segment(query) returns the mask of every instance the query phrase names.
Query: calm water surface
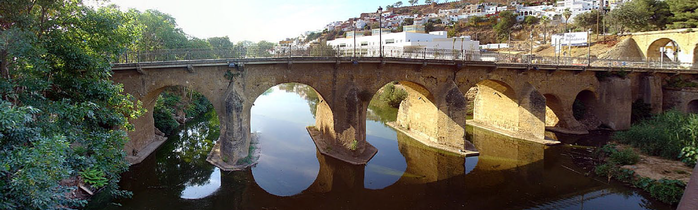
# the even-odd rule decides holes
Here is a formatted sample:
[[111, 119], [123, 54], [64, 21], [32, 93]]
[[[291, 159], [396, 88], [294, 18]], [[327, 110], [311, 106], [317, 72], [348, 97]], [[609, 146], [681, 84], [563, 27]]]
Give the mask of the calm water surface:
[[[395, 110], [386, 110], [371, 106], [367, 122], [367, 140], [379, 150], [366, 166], [350, 165], [318, 153], [305, 128], [314, 124], [314, 106], [318, 100], [311, 88], [292, 84], [285, 84], [275, 87], [258, 98], [252, 110], [251, 129], [260, 136], [261, 154], [257, 166], [238, 172], [221, 172], [204, 160], [218, 137], [218, 122], [214, 112], [188, 123], [170, 137], [167, 143], [142, 163], [134, 166], [123, 176], [122, 187], [133, 192], [133, 197], [109, 202], [91, 202], [91, 209], [126, 209], [671, 209], [671, 207], [649, 198], [647, 194], [634, 189], [584, 176], [585, 170], [574, 164], [573, 160], [588, 153], [589, 149], [567, 146], [550, 147], [506, 137], [476, 128], [468, 128], [468, 138], [473, 141], [481, 153], [478, 157], [463, 157], [429, 148], [385, 125], [394, 116]], [[562, 137], [565, 143], [593, 145], [597, 142], [595, 136]]]

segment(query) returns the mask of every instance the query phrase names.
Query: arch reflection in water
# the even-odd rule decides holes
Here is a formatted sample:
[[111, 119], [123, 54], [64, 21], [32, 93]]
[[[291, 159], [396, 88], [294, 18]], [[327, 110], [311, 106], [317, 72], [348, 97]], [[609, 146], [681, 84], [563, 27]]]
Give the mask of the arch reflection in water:
[[315, 125], [314, 112], [317, 101], [317, 96], [315, 92], [310, 86], [294, 83], [285, 83], [271, 88], [256, 99], [251, 111], [251, 130], [258, 135], [261, 153], [257, 165], [252, 168], [252, 172], [255, 182], [268, 193], [280, 196], [288, 196], [298, 194], [310, 186], [318, 175], [319, 165], [315, 155], [315, 146], [305, 127]]
[[187, 199], [197, 199], [206, 197], [212, 194], [221, 187], [220, 179], [221, 177], [220, 173], [220, 169], [215, 168], [213, 173], [211, 175], [208, 183], [200, 185], [187, 185], [185, 189], [181, 193], [180, 198]]

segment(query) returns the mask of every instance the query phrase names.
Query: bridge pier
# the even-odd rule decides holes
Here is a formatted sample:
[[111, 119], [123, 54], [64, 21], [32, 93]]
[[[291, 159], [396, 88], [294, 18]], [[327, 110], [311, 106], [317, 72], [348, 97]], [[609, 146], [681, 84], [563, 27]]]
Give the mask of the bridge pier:
[[377, 152], [376, 148], [366, 141], [366, 112], [370, 96], [356, 87], [352, 84], [348, 84], [343, 88], [339, 89], [340, 93], [335, 95], [334, 104], [336, 105], [331, 109], [327, 101], [321, 98], [317, 106], [316, 117], [316, 125], [308, 127], [308, 131], [312, 138], [320, 153], [357, 165], [366, 164]]
[[400, 104], [398, 112], [397, 120], [393, 125], [393, 127], [429, 146], [464, 155], [477, 155], [478, 153], [473, 144], [467, 140], [465, 134], [467, 105], [465, 96], [452, 81], [440, 86], [437, 95], [433, 95], [424, 87], [415, 83], [402, 81], [400, 83], [404, 88], [408, 94], [407, 98]]

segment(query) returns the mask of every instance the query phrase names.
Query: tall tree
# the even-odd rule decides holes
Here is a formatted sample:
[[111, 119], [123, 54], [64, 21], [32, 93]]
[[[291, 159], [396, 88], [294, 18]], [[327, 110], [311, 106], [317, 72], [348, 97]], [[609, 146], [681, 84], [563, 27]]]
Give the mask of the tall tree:
[[138, 23], [144, 27], [142, 35], [139, 40], [137, 46], [137, 50], [144, 51], [150, 51], [160, 49], [175, 49], [188, 48], [188, 40], [187, 36], [182, 29], [177, 27], [176, 20], [168, 14], [155, 10], [148, 10], [142, 12], [132, 9], [129, 12], [134, 14], [137, 18]]
[[397, 8], [397, 7], [401, 7], [403, 4], [403, 2], [401, 1], [397, 1], [399, 2], [396, 2], [393, 6]]
[[132, 43], [141, 31], [131, 13], [124, 13], [114, 6], [106, 7], [95, 10], [85, 6], [78, 0], [30, 1], [22, 0], [5, 0], [0, 5], [0, 46], [2, 69], [0, 81], [0, 157], [3, 161], [0, 171], [0, 209], [52, 209], [82, 206], [85, 202], [69, 197], [68, 187], [61, 185], [59, 181], [79, 176], [80, 172], [91, 171], [106, 179], [107, 189], [117, 194], [122, 194], [117, 185], [121, 173], [127, 169], [123, 147], [128, 139], [124, 130], [113, 130], [119, 128], [129, 128], [128, 119], [137, 117], [140, 109], [130, 96], [122, 95], [122, 86], [113, 83], [110, 79], [111, 73], [110, 64]]
[[565, 8], [564, 13], [563, 11], [563, 15], [565, 19], [565, 29], [564, 33], [567, 33], [568, 31], [568, 23], [570, 16], [571, 18], [572, 13], [569, 8]]
[[592, 10], [592, 11], [584, 13], [577, 15], [574, 19], [574, 25], [575, 25], [580, 28], [584, 31], [591, 29], [595, 32], [593, 33], [598, 33], [596, 25], [597, 25], [597, 18], [600, 18], [599, 22], [601, 22], [603, 18], [598, 10]]
[[408, 0], [409, 3], [413, 6], [416, 4], [418, 4], [418, 1], [420, 0]]
[[207, 39], [207, 41], [213, 49], [221, 49], [232, 48], [234, 45], [230, 40], [228, 36], [223, 36], [225, 37], [212, 37]]
[[693, 28], [698, 27], [698, 1], [692, 0], [667, 0], [666, 2], [668, 5], [673, 16], [674, 17], [670, 18], [671, 22], [667, 27], [672, 28]]
[[500, 13], [499, 14], [499, 20], [495, 26], [494, 27], [495, 31], [497, 34], [500, 41], [502, 40], [506, 40], [509, 36], [511, 32], [511, 28], [513, 27], [516, 22], [516, 15], [511, 11], [504, 11]]
[[665, 28], [672, 15], [669, 10], [669, 6], [666, 2], [657, 0], [632, 0], [634, 1], [627, 2], [621, 5], [609, 13], [609, 17], [612, 23], [617, 24], [623, 32], [623, 28], [627, 28], [633, 31], [644, 31], [661, 30]]

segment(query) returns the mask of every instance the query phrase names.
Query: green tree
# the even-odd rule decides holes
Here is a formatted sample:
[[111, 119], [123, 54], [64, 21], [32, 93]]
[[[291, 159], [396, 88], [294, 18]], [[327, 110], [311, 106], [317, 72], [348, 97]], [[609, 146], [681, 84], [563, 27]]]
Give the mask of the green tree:
[[0, 6], [0, 59], [2, 74], [0, 81], [0, 157], [3, 161], [0, 167], [0, 209], [52, 209], [66, 207], [78, 207], [85, 204], [84, 200], [68, 197], [68, 187], [60, 184], [61, 180], [78, 176], [80, 172], [87, 170], [95, 171], [108, 180], [107, 190], [117, 195], [124, 195], [123, 191], [117, 190], [121, 172], [127, 170], [128, 165], [125, 160], [124, 144], [128, 139], [125, 131], [118, 128], [133, 128], [127, 121], [140, 115], [139, 103], [133, 103], [133, 97], [121, 94], [123, 88], [110, 80], [111, 75], [110, 62], [115, 60], [135, 39], [141, 32], [132, 13], [124, 13], [114, 6], [105, 7], [97, 10], [84, 6], [80, 0], [33, 1], [19, 0], [6, 0]]
[[666, 2], [670, 9], [671, 13], [673, 13], [673, 17], [670, 18], [670, 24], [666, 27], [673, 28], [693, 28], [698, 27], [698, 1], [692, 0], [667, 0]]
[[431, 0], [425, 0], [424, 3], [426, 4], [430, 4], [434, 2]]
[[425, 29], [425, 33], [426, 31], [427, 33], [433, 31], [435, 28], [434, 23], [430, 21], [426, 21], [428, 22], [424, 24]]
[[645, 31], [660, 30], [664, 29], [669, 21], [669, 19], [672, 15], [669, 10], [669, 6], [666, 2], [657, 0], [633, 0], [633, 1], [625, 3], [609, 13], [609, 17], [614, 24], [619, 27], [621, 32], [627, 27], [630, 31]]
[[568, 23], [570, 16], [571, 18], [572, 12], [568, 9], [570, 8], [565, 8], [565, 9], [562, 14], [565, 19], [565, 31], [564, 31], [565, 33], [568, 32]]
[[225, 37], [212, 37], [207, 39], [207, 41], [212, 48], [217, 49], [228, 49], [233, 48], [234, 45], [230, 40], [228, 36], [223, 36]]
[[548, 29], [548, 25], [550, 22], [551, 21], [549, 17], [545, 16], [543, 16], [540, 21], [541, 26], [542, 25], [544, 33], [543, 32], [544, 37], [543, 41], [546, 42], [547, 40]]
[[523, 22], [530, 27], [531, 27], [539, 23], [540, 22], [540, 18], [538, 18], [534, 16], [526, 16]]
[[188, 38], [181, 28], [178, 28], [175, 19], [169, 15], [156, 10], [147, 10], [143, 12], [133, 9], [128, 12], [136, 16], [138, 24], [142, 25], [143, 31], [138, 41], [136, 49], [140, 51], [149, 51], [161, 49], [175, 49], [188, 48]]
[[413, 6], [416, 4], [418, 4], [418, 1], [420, 0], [408, 0], [409, 3]]
[[497, 34], [499, 40], [501, 41], [506, 40], [509, 36], [511, 32], [511, 28], [513, 27], [516, 22], [516, 16], [513, 12], [509, 11], [504, 11], [500, 13], [499, 14], [499, 20], [495, 26], [494, 25], [494, 29]]
[[414, 23], [414, 19], [412, 18], [405, 18], [403, 22], [403, 25], [413, 25]]
[[397, 7], [401, 7], [403, 4], [403, 2], [401, 1], [399, 1], [394, 4], [392, 5], [397, 8]]
[[595, 30], [597, 29], [596, 25], [597, 25], [597, 17], [599, 17], [598, 22], [602, 22], [603, 17], [601, 16], [599, 11], [597, 10], [592, 10], [592, 11], [584, 13], [577, 15], [574, 19], [574, 23], [576, 27], [580, 28], [584, 31], [591, 29], [595, 32], [593, 33], [599, 33]]

